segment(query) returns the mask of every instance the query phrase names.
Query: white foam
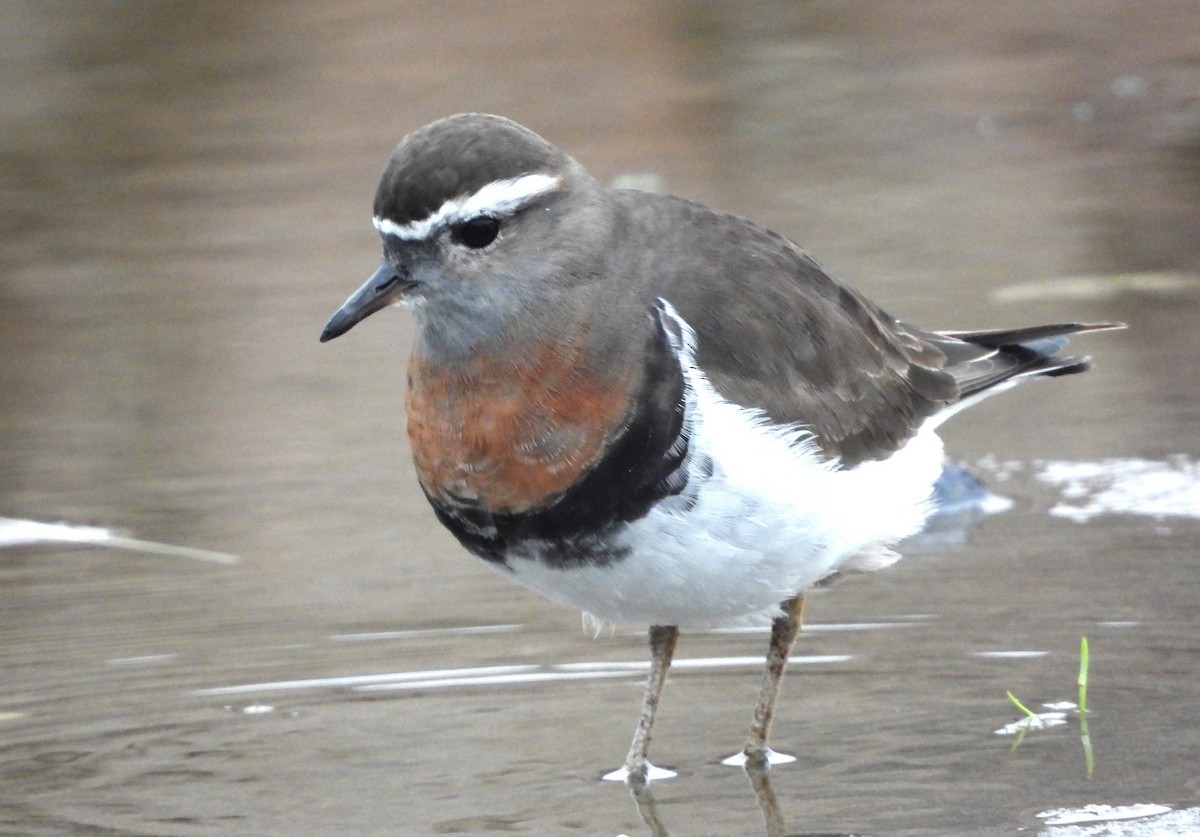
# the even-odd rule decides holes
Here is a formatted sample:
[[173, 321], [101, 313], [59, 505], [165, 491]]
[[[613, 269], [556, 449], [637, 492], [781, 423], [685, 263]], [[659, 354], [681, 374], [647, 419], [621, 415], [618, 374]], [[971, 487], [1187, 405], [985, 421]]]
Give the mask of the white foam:
[[229, 565], [240, 561], [236, 556], [218, 552], [126, 537], [106, 528], [64, 523], [45, 523], [37, 521], [0, 517], [0, 548], [47, 543], [89, 544], [172, 557], [179, 557]]
[[998, 650], [994, 651], [987, 651], [973, 652], [972, 656], [987, 658], [1018, 659], [1034, 658], [1046, 656], [1049, 652], [1034, 650]]
[[[1200, 834], [1200, 807], [1176, 811], [1169, 810], [1165, 805], [1131, 805], [1127, 806], [1084, 806], [1088, 808], [1107, 809], [1112, 812], [1128, 814], [1126, 818], [1094, 824], [1079, 825], [1073, 824], [1055, 825], [1040, 832], [1039, 837], [1194, 837]], [[1154, 813], [1141, 813], [1150, 810]]]
[[[802, 627], [803, 633], [842, 632], [870, 631], [911, 627], [916, 623], [910, 622], [869, 622], [847, 623], [806, 623]], [[753, 625], [736, 627], [707, 629], [706, 633], [719, 634], [765, 634], [770, 632], [770, 626]]]
[[176, 661], [180, 658], [178, 653], [164, 653], [162, 654], [144, 655], [135, 657], [113, 658], [106, 661], [108, 665], [121, 666], [138, 666], [153, 665]]
[[995, 735], [1014, 735], [1031, 730], [1041, 729], [1066, 724], [1066, 713], [1060, 712], [1045, 712], [1028, 715], [999, 729], [995, 730]]
[[[676, 771], [658, 767], [648, 762], [647, 761], [645, 781], [649, 782], [672, 778], [678, 775]], [[603, 775], [601, 780], [608, 781], [623, 782], [627, 781], [629, 774], [626, 768], [622, 767], [618, 769]]]
[[110, 530], [99, 527], [74, 525], [63, 523], [45, 523], [31, 520], [0, 518], [0, 547], [8, 547], [51, 542], [68, 543], [100, 544], [106, 542], [111, 536]]
[[524, 629], [524, 625], [514, 623], [485, 625], [369, 632], [330, 635], [326, 638], [335, 642], [363, 642], [463, 636], [498, 634], [519, 632]]
[[1054, 461], [1040, 463], [1036, 477], [1039, 481], [1059, 487], [1063, 499], [1050, 510], [1051, 514], [1081, 523], [1100, 515], [1121, 513], [1150, 516], [1155, 518], [1178, 517], [1200, 518], [1200, 464], [1185, 457], [1176, 457], [1163, 461], [1131, 458], [1076, 462]]
[[355, 691], [382, 691], [436, 689], [460, 687], [518, 685], [546, 682], [558, 682], [574, 680], [591, 680], [625, 676], [628, 672], [620, 670], [579, 672], [541, 671], [483, 677], [475, 676], [445, 678], [406, 682], [380, 683], [355, 687]]
[[1105, 804], [1089, 804], [1080, 808], [1068, 809], [1054, 809], [1042, 812], [1036, 815], [1048, 825], [1068, 825], [1082, 823], [1106, 822], [1158, 815], [1171, 811], [1169, 806], [1158, 804], [1136, 804], [1121, 806], [1113, 806]]
[[[766, 756], [767, 765], [773, 765], [791, 763], [796, 761], [796, 757], [788, 754], [777, 752], [767, 747]], [[744, 752], [738, 752], [722, 760], [721, 764], [728, 766], [742, 767], [747, 763], [748, 759]]]

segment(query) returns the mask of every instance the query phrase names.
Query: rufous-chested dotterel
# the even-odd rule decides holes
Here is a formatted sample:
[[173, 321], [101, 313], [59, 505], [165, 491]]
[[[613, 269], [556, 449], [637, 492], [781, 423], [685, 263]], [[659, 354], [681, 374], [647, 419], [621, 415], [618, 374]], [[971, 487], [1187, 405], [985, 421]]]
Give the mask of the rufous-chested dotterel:
[[751, 765], [771, 761], [767, 738], [782, 670], [799, 628], [804, 591], [841, 571], [878, 568], [896, 560], [891, 546], [922, 528], [944, 461], [936, 426], [956, 411], [1022, 380], [1082, 372], [1088, 359], [1059, 355], [1067, 335], [1117, 326], [1071, 323], [992, 331], [927, 331], [902, 323], [830, 276], [800, 247], [755, 223], [674, 197], [601, 187], [576, 161], [529, 130], [503, 117], [467, 113], [431, 123], [406, 137], [391, 155], [376, 194], [373, 219], [383, 244], [383, 265], [333, 316], [320, 339], [334, 339], [374, 312], [397, 303], [411, 308], [418, 328], [408, 370], [408, 432], [420, 484], [439, 518], [466, 548], [500, 573], [557, 601], [609, 621], [650, 624], [652, 664], [641, 715], [621, 775], [644, 782], [651, 728], [680, 628], [771, 622], [772, 635], [763, 682], [744, 752]]

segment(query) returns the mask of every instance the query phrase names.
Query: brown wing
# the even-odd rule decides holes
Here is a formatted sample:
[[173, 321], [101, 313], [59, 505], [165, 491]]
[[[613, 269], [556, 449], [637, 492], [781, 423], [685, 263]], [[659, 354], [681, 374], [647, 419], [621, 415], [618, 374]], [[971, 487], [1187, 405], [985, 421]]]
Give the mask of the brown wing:
[[755, 224], [677, 199], [661, 198], [650, 212], [632, 210], [640, 233], [653, 236], [656, 244], [643, 252], [665, 254], [656, 263], [638, 266], [658, 279], [653, 292], [666, 298], [697, 333], [697, 361], [720, 394], [734, 403], [763, 410], [774, 422], [802, 424], [812, 431], [826, 454], [840, 457], [846, 467], [887, 456], [905, 442], [925, 419], [965, 397], [1022, 374], [1064, 374], [1086, 369], [1086, 360], [1053, 356], [1064, 344], [1061, 335], [1108, 326], [1058, 325], [1012, 331], [931, 333], [901, 323], [852, 289], [829, 277], [813, 259], [786, 239]]
[[897, 322], [853, 290], [831, 279], [815, 261], [788, 240], [758, 225], [684, 201], [666, 197], [650, 202], [643, 196], [627, 204], [633, 219], [632, 237], [649, 236], [655, 246], [623, 248], [623, 252], [641, 251], [648, 263], [634, 265], [634, 276], [648, 277], [647, 295], [665, 297], [697, 333], [697, 361], [721, 396], [741, 405], [761, 409], [773, 422], [802, 424], [810, 430], [827, 454], [840, 457], [847, 466], [888, 455], [903, 443], [923, 420], [959, 397], [954, 377], [944, 370], [945, 355], [926, 340], [901, 328]]

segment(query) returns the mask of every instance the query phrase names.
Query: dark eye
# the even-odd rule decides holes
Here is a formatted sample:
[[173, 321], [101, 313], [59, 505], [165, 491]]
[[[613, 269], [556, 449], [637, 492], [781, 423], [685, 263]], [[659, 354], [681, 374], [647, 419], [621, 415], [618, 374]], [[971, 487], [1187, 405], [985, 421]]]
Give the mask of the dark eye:
[[497, 219], [486, 216], [475, 216], [453, 227], [453, 238], [457, 242], [473, 249], [480, 249], [486, 247], [494, 241], [499, 233], [500, 223]]

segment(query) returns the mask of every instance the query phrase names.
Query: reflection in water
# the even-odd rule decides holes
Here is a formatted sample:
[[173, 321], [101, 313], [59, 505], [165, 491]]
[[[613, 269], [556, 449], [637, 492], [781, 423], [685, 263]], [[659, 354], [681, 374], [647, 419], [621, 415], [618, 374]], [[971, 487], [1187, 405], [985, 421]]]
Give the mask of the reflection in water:
[[626, 781], [629, 791], [637, 807], [638, 812], [653, 837], [668, 837], [668, 831], [662, 822], [658, 812], [657, 802], [651, 790], [649, 781], [638, 780]]
[[[762, 814], [766, 837], [865, 837], [865, 835], [800, 832], [789, 832], [771, 781], [771, 767], [759, 763], [747, 762], [743, 768]], [[669, 831], [660, 814], [656, 799], [648, 781], [629, 781], [627, 785], [638, 812], [652, 837], [669, 837]]]
[[755, 793], [758, 803], [763, 814], [767, 837], [786, 837], [786, 825], [775, 794], [770, 781], [769, 766], [756, 762], [747, 762], [745, 770]]

